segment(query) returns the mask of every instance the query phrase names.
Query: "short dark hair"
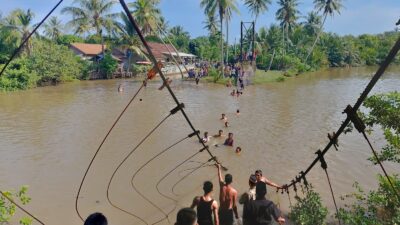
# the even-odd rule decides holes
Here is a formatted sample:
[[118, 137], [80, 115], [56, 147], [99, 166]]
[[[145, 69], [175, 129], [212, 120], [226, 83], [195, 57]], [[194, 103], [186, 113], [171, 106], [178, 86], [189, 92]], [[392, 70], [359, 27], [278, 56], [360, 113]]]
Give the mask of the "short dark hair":
[[256, 195], [259, 199], [259, 197], [263, 197], [267, 194], [267, 190], [266, 183], [265, 183], [261, 181], [259, 182], [257, 182], [256, 187]]
[[213, 189], [213, 185], [212, 182], [208, 181], [205, 181], [203, 185], [203, 189], [205, 194], [206, 194], [210, 193]]
[[233, 179], [231, 174], [226, 174], [225, 177], [225, 183], [227, 184], [231, 184]]
[[196, 212], [193, 209], [189, 208], [183, 208], [179, 210], [177, 214], [177, 217], [175, 225], [193, 225], [195, 222], [197, 218]]
[[260, 170], [256, 170], [255, 173], [256, 175], [258, 173], [262, 175], [262, 171]]
[[108, 225], [108, 222], [106, 217], [101, 213], [96, 212], [88, 216], [84, 223], [84, 225]]

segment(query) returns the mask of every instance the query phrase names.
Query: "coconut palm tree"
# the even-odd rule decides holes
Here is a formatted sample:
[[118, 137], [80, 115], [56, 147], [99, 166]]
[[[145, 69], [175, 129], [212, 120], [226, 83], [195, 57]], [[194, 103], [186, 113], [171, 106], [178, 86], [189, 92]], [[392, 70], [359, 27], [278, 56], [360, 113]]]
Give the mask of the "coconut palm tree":
[[204, 9], [204, 13], [207, 15], [212, 15], [216, 13], [218, 11], [220, 22], [220, 30], [221, 36], [220, 40], [221, 56], [221, 74], [223, 74], [224, 54], [224, 49], [223, 44], [224, 46], [223, 39], [223, 34], [222, 36], [223, 30], [223, 22], [227, 12], [227, 10], [232, 9], [237, 10], [236, 4], [236, 0], [201, 0], [200, 5]]
[[52, 16], [49, 21], [44, 24], [44, 34], [48, 37], [53, 40], [55, 40], [62, 34], [63, 26], [60, 20], [55, 16]]
[[209, 14], [211, 15], [207, 15], [206, 19], [207, 20], [202, 23], [205, 25], [203, 28], [208, 30], [210, 33], [210, 35], [215, 35], [218, 31], [217, 19], [215, 15], [216, 14]]
[[306, 21], [302, 23], [306, 32], [309, 36], [313, 36], [317, 34], [320, 26], [321, 26], [321, 18], [316, 12], [312, 11], [311, 12], [310, 11], [306, 17], [305, 16]]
[[77, 0], [73, 1], [79, 5], [78, 7], [73, 6], [64, 8], [60, 11], [64, 14], [69, 14], [72, 16], [72, 20], [67, 23], [67, 26], [73, 27], [76, 34], [82, 34], [90, 32], [94, 30], [97, 35], [100, 36], [103, 29], [108, 30], [113, 20], [117, 15], [117, 14], [110, 13], [115, 2], [111, 0]]
[[305, 60], [305, 62], [307, 61], [315, 46], [318, 41], [320, 36], [327, 17], [329, 14], [332, 18], [334, 16], [335, 12], [339, 14], [340, 14], [340, 11], [343, 6], [342, 4], [342, 0], [314, 0], [315, 9], [319, 12], [322, 12], [323, 18], [323, 20], [319, 29], [319, 31], [315, 40]]
[[143, 35], [148, 35], [152, 33], [153, 31], [157, 30], [157, 26], [160, 22], [161, 15], [161, 11], [157, 8], [158, 0], [136, 0], [135, 2], [129, 3], [128, 4], [129, 7], [133, 8], [133, 12], [132, 13], [135, 18], [137, 23], [141, 27]]
[[[15, 42], [15, 38], [17, 38], [21, 40], [19, 41], [25, 40], [29, 35], [32, 29], [32, 23], [34, 16], [33, 12], [29, 9], [26, 11], [21, 10], [23, 9], [17, 9], [13, 11], [12, 11], [8, 17], [4, 19], [2, 29], [2, 33], [7, 33], [7, 37], [5, 41], [11, 43]], [[30, 55], [32, 46], [32, 42], [29, 39], [23, 48], [23, 51], [26, 51], [28, 55]]]
[[245, 0], [244, 3], [248, 8], [252, 15], [255, 16], [255, 23], [257, 22], [258, 16], [268, 10], [268, 5], [270, 5], [272, 1], [270, 0]]
[[[279, 0], [278, 3], [280, 7], [276, 13], [276, 16], [277, 20], [281, 22], [280, 24], [282, 28], [282, 38], [284, 46], [284, 53], [285, 51], [285, 42], [289, 42], [289, 35], [295, 26], [298, 18], [298, 14], [301, 13], [297, 10], [298, 4], [298, 0]], [[285, 36], [285, 32], [286, 34], [286, 39]]]
[[[237, 3], [236, 0], [225, 0], [226, 14], [225, 18], [226, 24], [226, 43], [228, 47], [229, 45], [229, 23], [232, 17], [233, 12], [239, 13], [239, 11], [237, 7]], [[226, 62], [228, 62], [229, 49], [227, 46], [226, 57]]]
[[142, 44], [139, 38], [135, 29], [128, 18], [126, 14], [121, 12], [119, 15], [121, 22], [117, 21], [114, 22], [114, 27], [116, 28], [115, 32], [118, 36], [117, 40], [119, 45], [127, 50], [128, 60], [128, 73], [130, 68], [132, 53], [136, 53], [138, 55], [142, 57], [147, 58], [141, 47], [143, 45]]

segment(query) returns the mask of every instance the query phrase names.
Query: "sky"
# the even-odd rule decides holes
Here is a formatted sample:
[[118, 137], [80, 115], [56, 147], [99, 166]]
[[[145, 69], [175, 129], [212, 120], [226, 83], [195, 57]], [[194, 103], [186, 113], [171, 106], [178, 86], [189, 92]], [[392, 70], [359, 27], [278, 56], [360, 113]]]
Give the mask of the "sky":
[[[374, 34], [395, 30], [395, 24], [400, 18], [400, 0], [343, 0], [344, 7], [341, 11], [340, 15], [337, 14], [333, 17], [328, 17], [325, 27], [325, 31], [332, 32], [342, 35]], [[160, 7], [163, 15], [167, 20], [170, 26], [180, 25], [191, 34], [192, 38], [208, 34], [207, 30], [203, 28], [205, 19], [203, 10], [200, 6], [200, 0], [161, 0]], [[0, 11], [4, 17], [15, 8], [30, 9], [35, 13], [35, 22], [40, 21], [56, 4], [59, 0], [0, 0]], [[233, 43], [235, 39], [239, 40], [240, 36], [240, 21], [249, 22], [254, 19], [248, 11], [242, 0], [237, 0], [240, 14], [234, 14], [230, 26], [230, 43]], [[277, 0], [273, 0], [268, 11], [262, 15], [260, 15], [256, 25], [257, 30], [263, 26], [269, 26], [273, 23], [278, 23], [275, 19], [275, 14], [278, 8]], [[314, 9], [313, 4], [313, 0], [299, 0], [299, 10], [303, 16]], [[61, 18], [64, 22], [68, 21], [69, 15], [61, 15], [60, 9], [64, 7], [73, 5], [73, 0], [65, 0], [53, 14]], [[117, 12], [123, 10], [118, 2], [114, 7], [113, 11]], [[126, 2], [131, 2], [134, 0], [126, 0]], [[305, 19], [301, 16], [300, 21]]]

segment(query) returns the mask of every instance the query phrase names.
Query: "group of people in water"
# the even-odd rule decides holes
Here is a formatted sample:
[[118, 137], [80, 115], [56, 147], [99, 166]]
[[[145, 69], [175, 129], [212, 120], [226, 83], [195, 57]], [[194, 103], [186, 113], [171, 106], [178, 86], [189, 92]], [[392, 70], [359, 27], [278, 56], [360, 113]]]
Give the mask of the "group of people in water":
[[[218, 141], [218, 139], [222, 139], [226, 137], [225, 141], [223, 143], [224, 147], [225, 146], [233, 147], [234, 143], [233, 134], [232, 132], [229, 132], [227, 138], [222, 129], [220, 129], [217, 134], [210, 136], [207, 131], [205, 132], [203, 138], [200, 140], [204, 143], [207, 143], [211, 141], [211, 139], [215, 139], [214, 146], [217, 147], [219, 146]], [[220, 122], [221, 120], [224, 124], [225, 129], [226, 128], [230, 126], [229, 125], [228, 119], [225, 113], [222, 113], [221, 115]], [[241, 147], [237, 146], [235, 152], [239, 154], [240, 154], [242, 150]], [[240, 114], [239, 108], [236, 112], [236, 116], [239, 116]]]

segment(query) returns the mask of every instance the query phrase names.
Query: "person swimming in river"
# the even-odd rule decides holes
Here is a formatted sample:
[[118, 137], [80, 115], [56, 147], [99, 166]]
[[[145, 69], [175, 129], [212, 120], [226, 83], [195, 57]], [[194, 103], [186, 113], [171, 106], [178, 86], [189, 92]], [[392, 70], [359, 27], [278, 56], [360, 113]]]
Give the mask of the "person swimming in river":
[[230, 94], [231, 96], [235, 96], [236, 91], [235, 90], [234, 88], [233, 90]]
[[241, 147], [237, 147], [235, 151], [237, 154], [240, 154], [242, 150]]
[[118, 88], [118, 92], [123, 92], [124, 88], [122, 84], [119, 84]]
[[229, 127], [229, 124], [227, 120], [224, 124], [225, 127]]
[[219, 130], [218, 132], [219, 133], [212, 136], [215, 138], [220, 138], [226, 136], [223, 134], [223, 130]]
[[226, 116], [226, 114], [222, 113], [221, 116], [220, 120], [225, 121], [225, 123], [228, 119]]
[[236, 111], [236, 115], [239, 116], [240, 114], [240, 112], [238, 108]]
[[204, 137], [202, 138], [202, 142], [205, 143], [206, 143], [210, 140], [210, 136], [208, 136], [208, 132], [204, 132]]
[[229, 146], [232, 147], [233, 145], [234, 140], [233, 139], [233, 133], [229, 133], [228, 136], [229, 137], [225, 140], [224, 144], [225, 146]]

